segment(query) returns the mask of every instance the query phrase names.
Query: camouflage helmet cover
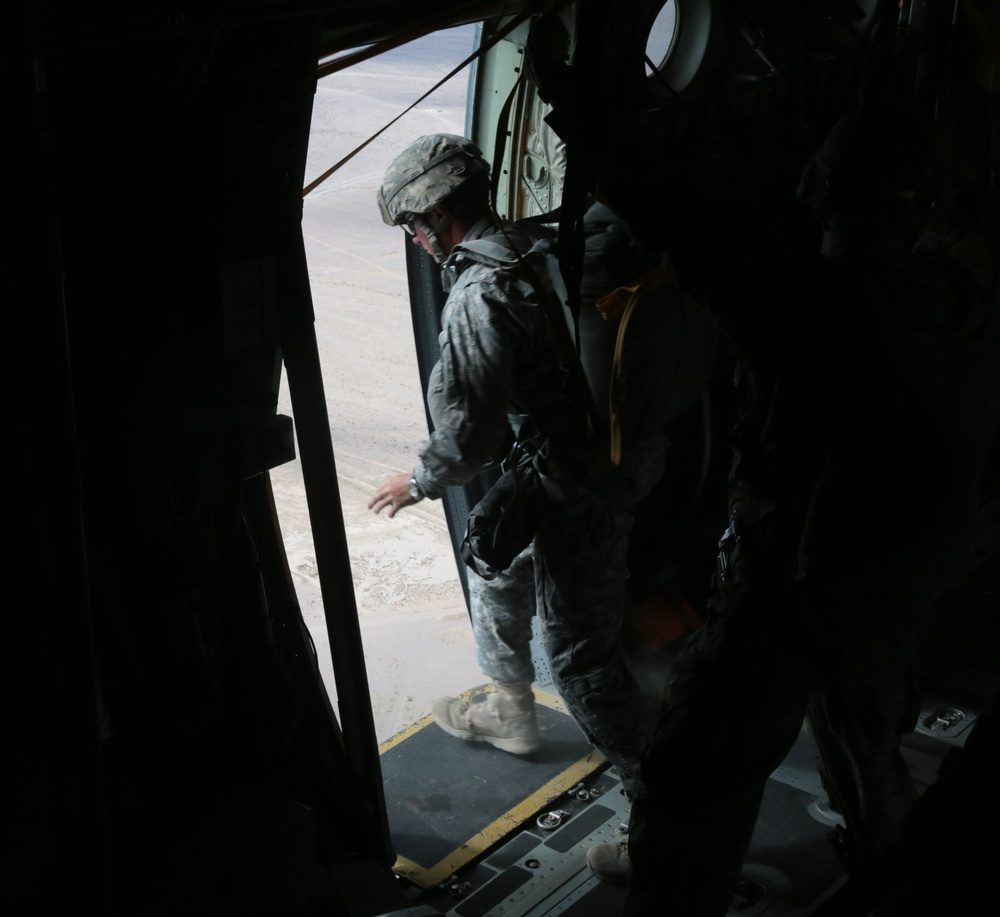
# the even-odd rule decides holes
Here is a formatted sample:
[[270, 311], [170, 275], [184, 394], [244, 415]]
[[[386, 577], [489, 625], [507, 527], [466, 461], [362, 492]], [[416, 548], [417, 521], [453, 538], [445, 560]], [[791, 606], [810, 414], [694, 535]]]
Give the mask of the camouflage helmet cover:
[[387, 169], [378, 193], [378, 203], [384, 222], [389, 225], [401, 225], [408, 213], [421, 214], [430, 210], [472, 177], [489, 174], [489, 167], [480, 150], [472, 141], [457, 135], [440, 133], [422, 136], [406, 147], [393, 161]]

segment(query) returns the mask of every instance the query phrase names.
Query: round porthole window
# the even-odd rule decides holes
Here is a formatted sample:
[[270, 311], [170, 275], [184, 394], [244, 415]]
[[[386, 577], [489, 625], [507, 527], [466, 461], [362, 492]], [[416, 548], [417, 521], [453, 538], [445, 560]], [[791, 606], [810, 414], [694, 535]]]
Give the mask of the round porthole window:
[[657, 12], [652, 17], [645, 39], [644, 58], [646, 85], [656, 98], [669, 98], [683, 91], [689, 86], [703, 64], [713, 26], [712, 0], [666, 0], [653, 5]]
[[677, 30], [677, 5], [675, 0], [667, 0], [656, 16], [646, 39], [645, 62], [645, 71], [647, 76], [652, 76], [655, 71], [662, 71], [667, 63]]

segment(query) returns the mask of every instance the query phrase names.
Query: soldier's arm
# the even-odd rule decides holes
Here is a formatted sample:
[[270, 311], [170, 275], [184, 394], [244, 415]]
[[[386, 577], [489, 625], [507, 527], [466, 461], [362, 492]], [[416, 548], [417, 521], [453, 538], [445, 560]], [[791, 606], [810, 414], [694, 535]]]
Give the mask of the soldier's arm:
[[421, 449], [415, 476], [422, 491], [429, 497], [440, 497], [446, 487], [462, 485], [476, 475], [488, 461], [498, 458], [508, 430], [507, 413], [511, 402], [513, 365], [523, 330], [508, 307], [509, 296], [518, 295], [516, 288], [494, 274], [454, 293], [446, 310], [441, 359], [444, 379], [444, 408], [435, 431]]

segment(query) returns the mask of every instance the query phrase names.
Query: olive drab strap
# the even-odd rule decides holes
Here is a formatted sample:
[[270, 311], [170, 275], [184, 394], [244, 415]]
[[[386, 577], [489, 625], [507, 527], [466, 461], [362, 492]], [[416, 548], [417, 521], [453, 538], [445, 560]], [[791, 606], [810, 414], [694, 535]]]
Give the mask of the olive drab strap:
[[509, 121], [511, 108], [525, 78], [523, 69], [515, 81], [504, 103], [498, 116], [495, 134], [494, 153], [491, 165], [490, 198], [490, 205], [495, 218], [499, 221], [496, 209], [497, 196], [499, 187], [501, 168], [507, 137], [509, 133]]
[[[558, 348], [566, 360], [569, 368], [568, 388], [571, 382], [587, 413], [589, 432], [592, 436], [595, 429], [596, 408], [577, 349], [568, 327], [562, 308], [566, 301], [565, 287], [552, 241], [542, 240], [534, 243], [527, 253], [522, 254], [513, 244], [503, 245], [489, 239], [482, 238], [461, 243], [454, 249], [502, 265], [517, 265], [523, 269], [529, 282], [538, 294], [540, 305], [547, 318]], [[533, 256], [544, 257], [547, 268], [548, 286], [543, 280], [531, 262]], [[498, 221], [500, 229], [498, 235], [504, 234], [502, 221]]]
[[610, 434], [610, 459], [613, 465], [620, 465], [622, 454], [622, 432], [621, 411], [622, 407], [621, 380], [625, 336], [631, 317], [643, 296], [674, 280], [674, 274], [660, 264], [632, 283], [617, 288], [597, 301], [595, 306], [605, 319], [621, 317], [614, 351], [609, 396]]

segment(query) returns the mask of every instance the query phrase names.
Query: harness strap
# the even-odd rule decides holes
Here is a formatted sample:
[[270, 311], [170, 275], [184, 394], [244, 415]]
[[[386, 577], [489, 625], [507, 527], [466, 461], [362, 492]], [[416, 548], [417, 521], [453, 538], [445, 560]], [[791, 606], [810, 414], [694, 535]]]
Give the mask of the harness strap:
[[455, 249], [503, 266], [520, 265], [524, 270], [528, 280], [538, 295], [541, 307], [548, 321], [557, 345], [567, 362], [574, 385], [587, 413], [589, 431], [593, 435], [596, 407], [579, 356], [560, 306], [565, 302], [565, 287], [556, 259], [552, 240], [537, 240], [525, 255], [542, 254], [549, 266], [548, 273], [553, 292], [548, 289], [530, 261], [516, 247], [503, 245], [489, 239], [483, 238], [460, 243]]

